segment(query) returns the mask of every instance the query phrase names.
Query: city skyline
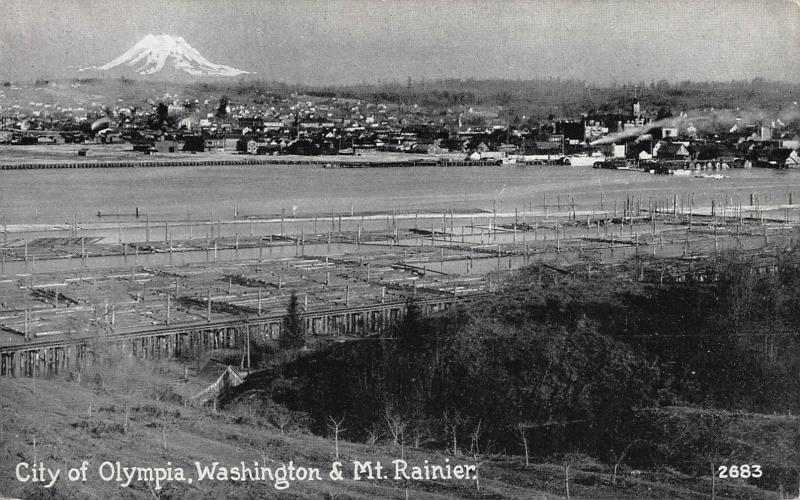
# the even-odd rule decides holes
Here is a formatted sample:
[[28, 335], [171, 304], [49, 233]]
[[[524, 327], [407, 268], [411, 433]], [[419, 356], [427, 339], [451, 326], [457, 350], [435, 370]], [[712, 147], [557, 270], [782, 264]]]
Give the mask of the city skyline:
[[709, 2], [630, 2], [626, 0], [521, 2], [438, 1], [433, 4], [345, 0], [334, 2], [258, 2], [176, 1], [165, 4], [148, 0], [129, 5], [114, 1], [98, 4], [75, 0], [58, 3], [11, 1], [0, 24], [0, 79], [11, 80], [81, 76], [76, 68], [105, 63], [120, 55], [149, 33], [179, 35], [210, 60], [250, 71], [260, 79], [317, 85], [455, 78], [537, 79], [542, 78], [580, 79], [595, 84], [661, 80], [722, 80], [762, 78], [792, 82], [800, 82], [800, 5], [788, 0]]

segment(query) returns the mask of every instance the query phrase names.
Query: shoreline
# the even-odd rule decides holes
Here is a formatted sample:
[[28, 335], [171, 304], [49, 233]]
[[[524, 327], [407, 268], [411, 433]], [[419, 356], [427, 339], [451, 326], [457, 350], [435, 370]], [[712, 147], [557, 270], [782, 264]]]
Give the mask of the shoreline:
[[[499, 160], [489, 159], [475, 161], [467, 160], [465, 154], [458, 153], [434, 155], [378, 152], [367, 152], [354, 155], [319, 155], [315, 156], [285, 155], [275, 156], [246, 154], [235, 151], [191, 153], [187, 152], [165, 153], [146, 155], [134, 151], [123, 145], [63, 145], [59, 146], [0, 146], [0, 170], [78, 169], [85, 168], [122, 168], [222, 166], [251, 166], [272, 165], [291, 166], [304, 165], [328, 168], [361, 168], [433, 166], [482, 166], [495, 165]], [[78, 151], [83, 148], [90, 148], [90, 156], [78, 156]]]
[[437, 159], [425, 160], [381, 160], [349, 161], [327, 160], [267, 159], [211, 160], [128, 161], [80, 162], [34, 163], [0, 164], [0, 170], [76, 169], [113, 168], [183, 167], [212, 166], [294, 166], [299, 165], [316, 166], [324, 168], [386, 168], [409, 167], [474, 167], [497, 166], [497, 161], [441, 161]]
[[[161, 218], [146, 219], [145, 214], [135, 219], [119, 220], [99, 222], [82, 221], [75, 224], [69, 222], [57, 223], [5, 223], [0, 226], [0, 234], [52, 231], [57, 232], [80, 230], [107, 230], [153, 228], [168, 226], [172, 228], [194, 226], [297, 223], [314, 223], [368, 221], [397, 220], [460, 220], [485, 218], [511, 220], [540, 218], [539, 223], [553, 222], [557, 219], [582, 220], [604, 221], [614, 219], [650, 219], [650, 210], [642, 208], [643, 214], [633, 215], [622, 210], [605, 209], [601, 210], [569, 209], [567, 203], [563, 203], [561, 208], [497, 212], [477, 210], [422, 211], [416, 212], [358, 212], [350, 213], [287, 215], [246, 215], [233, 218], [168, 220]], [[800, 204], [769, 204], [765, 205], [744, 205], [727, 207], [727, 213], [719, 207], [694, 207], [690, 209], [678, 209], [674, 212], [667, 208], [657, 208], [652, 211], [655, 216], [677, 216], [692, 215], [702, 217], [712, 217], [716, 215], [721, 220], [735, 219], [760, 220], [767, 222], [783, 222], [784, 218], [766, 217], [761, 214], [789, 210], [800, 210]], [[104, 215], [104, 217], [113, 218], [115, 214]]]

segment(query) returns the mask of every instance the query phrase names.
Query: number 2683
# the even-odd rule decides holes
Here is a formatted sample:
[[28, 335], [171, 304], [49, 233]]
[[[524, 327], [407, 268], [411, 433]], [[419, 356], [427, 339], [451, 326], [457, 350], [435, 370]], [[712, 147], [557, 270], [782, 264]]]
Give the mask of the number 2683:
[[735, 479], [740, 478], [744, 479], [753, 478], [760, 478], [762, 474], [761, 466], [756, 464], [748, 465], [747, 463], [742, 465], [720, 466], [718, 469], [718, 477], [724, 479], [730, 478]]

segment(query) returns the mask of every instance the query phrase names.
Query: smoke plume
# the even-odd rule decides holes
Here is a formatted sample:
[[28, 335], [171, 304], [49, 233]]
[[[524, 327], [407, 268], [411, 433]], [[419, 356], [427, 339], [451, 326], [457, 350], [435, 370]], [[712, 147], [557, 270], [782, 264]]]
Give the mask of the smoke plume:
[[666, 127], [673, 127], [684, 128], [692, 125], [700, 132], [712, 132], [723, 128], [727, 128], [740, 122], [743, 127], [757, 123], [781, 127], [786, 123], [800, 118], [800, 111], [795, 103], [790, 109], [777, 113], [768, 114], [760, 110], [733, 110], [727, 109], [693, 110], [676, 117], [671, 117], [649, 123], [643, 126], [629, 129], [603, 137], [590, 143], [591, 146], [608, 144], [631, 137], [637, 137], [655, 128]]

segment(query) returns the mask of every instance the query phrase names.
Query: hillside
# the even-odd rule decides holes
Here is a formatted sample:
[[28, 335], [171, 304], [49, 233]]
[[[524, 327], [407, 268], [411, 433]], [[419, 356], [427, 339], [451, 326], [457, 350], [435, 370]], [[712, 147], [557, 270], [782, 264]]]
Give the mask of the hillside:
[[[504, 499], [559, 498], [627, 499], [640, 498], [777, 498], [797, 487], [799, 434], [797, 364], [800, 345], [796, 337], [800, 267], [796, 251], [772, 248], [755, 255], [734, 251], [686, 265], [687, 279], [669, 283], [649, 283], [635, 278], [662, 267], [669, 259], [633, 262], [608, 274], [596, 264], [539, 263], [514, 273], [495, 296], [468, 309], [457, 308], [426, 318], [410, 301], [405, 318], [379, 336], [326, 344], [322, 338], [307, 343], [320, 348], [289, 350], [269, 341], [252, 343], [255, 362], [266, 362], [213, 408], [196, 408], [182, 404], [216, 377], [223, 365], [204, 365], [202, 360], [143, 361], [108, 346], [94, 350], [95, 364], [48, 380], [0, 378], [0, 496], [16, 498], [481, 498]], [[185, 471], [185, 478], [199, 478], [194, 466], [261, 464], [276, 470], [289, 465], [320, 470], [319, 481], [295, 481], [278, 491], [271, 481], [161, 480], [160, 489], [137, 478], [125, 489], [97, 477], [104, 461], [119, 462], [122, 467], [163, 468]], [[87, 482], [56, 479], [52, 488], [15, 480], [17, 463], [42, 461], [50, 469], [77, 467], [82, 459], [90, 463]], [[392, 460], [405, 459], [410, 467], [428, 465], [476, 467], [477, 478], [394, 478]], [[385, 479], [353, 480], [353, 461], [381, 463], [389, 469]], [[718, 477], [719, 467], [737, 466], [760, 472], [750, 478]], [[337, 456], [344, 465], [344, 480], [332, 480], [327, 476]], [[286, 325], [296, 325], [297, 316], [287, 313]], [[230, 352], [229, 361], [239, 359], [239, 352]]]
[[[469, 307], [455, 307], [435, 317], [421, 317], [411, 302], [406, 317], [389, 331], [363, 341], [342, 343], [301, 356], [234, 389], [228, 399], [273, 415], [275, 402], [294, 412], [288, 420], [302, 419], [305, 428], [324, 436], [332, 419], [347, 421], [346, 439], [371, 442], [377, 433], [418, 447], [487, 456], [498, 453], [516, 457], [524, 452], [557, 463], [580, 463], [575, 454], [593, 457], [606, 472], [621, 464], [653, 473], [668, 470], [709, 482], [720, 466], [757, 464], [762, 472], [747, 482], [774, 493], [792, 487], [797, 478], [797, 398], [800, 388], [792, 376], [797, 362], [796, 315], [798, 269], [796, 252], [773, 249], [770, 264], [737, 251], [708, 260], [709, 275], [692, 277], [670, 284], [618, 278], [621, 268], [612, 274], [589, 263], [569, 267], [541, 264], [520, 270], [496, 296]], [[628, 274], [637, 277], [664, 267], [664, 261], [643, 259], [626, 265]], [[709, 488], [717, 491], [731, 481], [721, 477]]]
[[[465, 498], [545, 499], [564, 497], [564, 464], [536, 462], [525, 468], [521, 457], [482, 457], [480, 471], [481, 492], [476, 490], [474, 481], [346, 481], [297, 482], [279, 493], [268, 483], [244, 482], [166, 483], [158, 492], [139, 480], [122, 489], [114, 481], [104, 482], [97, 478], [96, 469], [104, 460], [120, 461], [123, 466], [185, 466], [189, 472], [193, 461], [236, 465], [241, 461], [277, 464], [291, 460], [296, 464], [327, 471], [334, 460], [333, 441], [298, 431], [283, 433], [261, 419], [241, 411], [219, 412], [187, 407], [164, 401], [144, 401], [68, 381], [37, 381], [29, 380], [1, 379], [0, 384], [0, 496], [16, 498], [100, 499], [113, 498], [261, 498], [265, 497], [335, 499], [411, 498], [422, 499]], [[595, 462], [584, 460], [571, 468], [571, 497], [600, 499], [669, 498], [703, 498], [707, 483], [675, 473], [634, 474], [624, 468], [614, 487], [611, 474]], [[77, 467], [83, 458], [91, 463], [87, 483], [58, 480], [50, 490], [33, 483], [23, 484], [14, 480], [14, 468], [18, 462], [35, 459], [52, 468]], [[341, 460], [379, 460], [386, 463], [401, 456], [401, 450], [387, 445], [371, 445], [340, 442]], [[470, 463], [472, 459], [451, 457], [439, 453], [405, 449], [404, 455], [409, 463], [452, 461]], [[722, 491], [726, 498], [770, 498], [769, 493], [730, 483]], [[128, 433], [123, 432], [126, 405], [130, 408]], [[91, 403], [92, 415], [87, 414]]]

